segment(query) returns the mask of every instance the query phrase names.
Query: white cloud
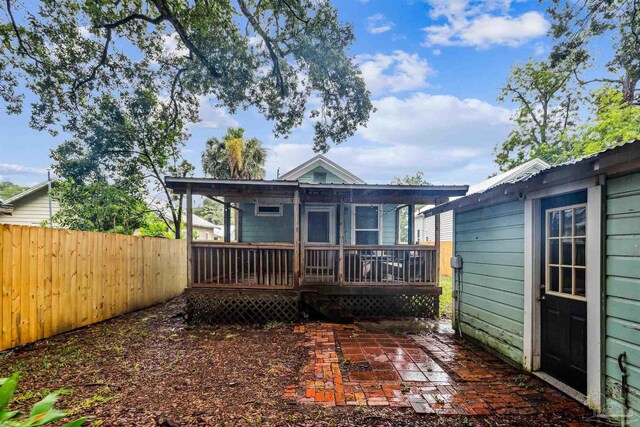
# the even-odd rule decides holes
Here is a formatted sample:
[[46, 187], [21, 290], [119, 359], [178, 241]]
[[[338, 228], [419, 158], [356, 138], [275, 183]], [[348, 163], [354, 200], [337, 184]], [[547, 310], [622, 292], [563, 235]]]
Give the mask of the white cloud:
[[191, 125], [192, 127], [216, 129], [223, 129], [229, 127], [236, 127], [240, 124], [234, 119], [222, 108], [215, 106], [215, 100], [208, 97], [201, 96], [199, 99], [199, 113], [200, 121]]
[[[425, 173], [426, 179], [436, 184], [472, 184], [484, 179], [495, 170], [492, 153], [494, 146], [505, 138], [510, 128], [509, 118], [512, 111], [477, 99], [462, 99], [448, 95], [433, 95], [419, 92], [407, 98], [387, 97], [373, 102], [376, 109], [366, 127], [358, 130], [358, 136], [346, 143], [331, 148], [327, 156], [370, 183], [389, 183], [394, 177], [414, 173], [419, 170]], [[267, 176], [275, 179], [277, 167], [282, 174], [313, 156], [311, 143], [276, 143], [271, 146], [267, 163]]]
[[165, 52], [171, 55], [180, 56], [187, 56], [189, 53], [189, 51], [182, 43], [176, 31], [172, 33], [162, 35], [162, 39], [163, 45]]
[[26, 166], [17, 164], [7, 163], [0, 163], [0, 174], [3, 175], [46, 175], [48, 171], [44, 168], [39, 168]]
[[383, 14], [380, 13], [367, 17], [367, 31], [372, 34], [380, 34], [389, 31], [396, 25], [392, 22], [387, 20]]
[[427, 87], [427, 79], [433, 72], [426, 60], [422, 58], [417, 54], [411, 54], [401, 50], [396, 50], [391, 55], [379, 54], [372, 55], [366, 54], [357, 56], [357, 60], [368, 88], [374, 94], [389, 92], [395, 93], [404, 91], [421, 89]]
[[469, 0], [426, 0], [431, 6], [430, 17], [435, 20], [444, 19], [445, 23], [431, 25], [423, 28], [426, 34], [424, 44], [429, 47], [438, 45], [447, 46], [471, 46], [482, 49], [495, 45], [513, 47], [520, 46], [528, 41], [546, 34], [549, 26], [542, 13], [531, 11], [515, 16], [509, 14], [512, 0], [491, 0], [478, 2]]

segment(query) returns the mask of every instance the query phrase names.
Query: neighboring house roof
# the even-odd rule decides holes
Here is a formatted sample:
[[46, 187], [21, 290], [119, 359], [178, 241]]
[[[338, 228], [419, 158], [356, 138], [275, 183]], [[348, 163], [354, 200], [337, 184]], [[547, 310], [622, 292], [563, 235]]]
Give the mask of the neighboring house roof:
[[[536, 158], [502, 173], [470, 186], [467, 195], [480, 193], [503, 183], [511, 183], [520, 181], [538, 173], [540, 171], [551, 167], [552, 166], [540, 159]], [[419, 210], [416, 216], [420, 216], [424, 212], [432, 208], [432, 206], [426, 206]]]
[[331, 172], [346, 182], [354, 184], [365, 184], [365, 181], [350, 172], [346, 169], [322, 155], [318, 155], [305, 162], [277, 178], [280, 180], [296, 180], [305, 174], [319, 167], [321, 167]]
[[47, 189], [48, 187], [49, 181], [46, 180], [27, 189], [21, 192], [14, 195], [6, 200], [5, 203], [12, 204], [21, 199], [28, 196], [38, 192], [43, 189]]
[[212, 229], [216, 227], [216, 225], [194, 214], [192, 214], [192, 225], [195, 227], [207, 228], [211, 228]]
[[495, 185], [482, 191], [467, 195], [430, 209], [423, 214], [429, 216], [453, 209], [466, 208], [482, 204], [486, 204], [499, 199], [515, 199], [520, 198], [528, 192], [540, 189], [545, 187], [562, 183], [566, 184], [581, 179], [585, 179], [608, 173], [617, 173], [640, 168], [640, 140], [634, 140], [590, 155], [575, 159], [531, 173], [519, 179]]

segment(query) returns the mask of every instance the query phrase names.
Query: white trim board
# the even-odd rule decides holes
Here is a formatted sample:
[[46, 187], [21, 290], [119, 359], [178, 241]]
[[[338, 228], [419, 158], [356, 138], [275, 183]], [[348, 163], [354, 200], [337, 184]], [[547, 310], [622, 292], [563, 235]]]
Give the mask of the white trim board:
[[[587, 379], [587, 395], [584, 401], [593, 409], [601, 410], [603, 402], [603, 371], [602, 324], [603, 320], [602, 297], [603, 288], [601, 275], [602, 271], [602, 220], [603, 186], [597, 184], [597, 179], [590, 179], [547, 188], [526, 195], [524, 211], [524, 311], [523, 348], [523, 368], [536, 373], [540, 368], [540, 287], [541, 283], [540, 258], [543, 243], [541, 237], [541, 217], [540, 198], [564, 194], [587, 189], [587, 264], [586, 279], [587, 309]], [[570, 395], [581, 394], [574, 390]], [[571, 388], [563, 384], [564, 388]]]

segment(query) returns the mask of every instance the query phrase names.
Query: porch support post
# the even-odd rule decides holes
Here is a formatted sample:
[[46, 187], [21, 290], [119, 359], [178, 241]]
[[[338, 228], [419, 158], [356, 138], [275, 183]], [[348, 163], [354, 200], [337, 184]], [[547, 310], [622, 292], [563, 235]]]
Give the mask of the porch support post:
[[231, 233], [230, 229], [231, 225], [231, 210], [230, 203], [226, 202], [224, 204], [224, 242], [230, 242]]
[[339, 247], [338, 270], [338, 279], [339, 285], [344, 285], [344, 203], [341, 198], [338, 209], [339, 209]]
[[407, 242], [410, 246], [411, 245], [415, 244], [414, 229], [415, 218], [414, 217], [415, 205], [413, 204], [409, 204], [408, 207], [408, 213], [407, 211], [408, 219], [408, 237]]
[[306, 279], [306, 258], [305, 241], [307, 234], [307, 224], [305, 203], [301, 201], [300, 208], [302, 221], [301, 228], [300, 254], [300, 281], [304, 286]]
[[293, 241], [294, 248], [293, 249], [293, 279], [294, 287], [299, 287], [300, 283], [300, 200], [299, 191], [297, 188], [294, 192], [293, 203], [293, 214], [294, 218]]
[[440, 251], [440, 214], [436, 214], [434, 219], [435, 227], [435, 245], [436, 251], [435, 280], [436, 284], [439, 284], [440, 259], [441, 252]]
[[186, 191], [186, 214], [187, 218], [186, 222], [187, 226], [186, 232], [187, 252], [187, 286], [192, 288], [193, 284], [193, 259], [192, 250], [193, 232], [192, 215], [193, 217], [192, 208], [193, 205], [192, 200], [192, 190], [189, 184]]

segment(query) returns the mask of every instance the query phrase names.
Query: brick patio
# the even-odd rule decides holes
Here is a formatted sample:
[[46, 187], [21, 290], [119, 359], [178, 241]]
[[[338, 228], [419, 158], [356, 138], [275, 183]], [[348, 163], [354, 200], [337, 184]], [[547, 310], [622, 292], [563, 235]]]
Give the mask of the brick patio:
[[474, 415], [501, 414], [529, 414], [574, 411], [584, 412], [585, 408], [575, 401], [537, 379], [519, 371], [477, 346], [457, 338], [450, 329], [440, 327], [437, 332], [428, 332], [412, 335], [399, 335], [381, 332], [362, 331], [358, 326], [321, 323], [311, 323], [295, 327], [294, 332], [305, 334], [305, 345], [309, 350], [310, 361], [303, 369], [301, 383], [288, 386], [284, 396], [302, 403], [312, 403], [329, 406], [357, 405], [411, 407], [419, 413]]

